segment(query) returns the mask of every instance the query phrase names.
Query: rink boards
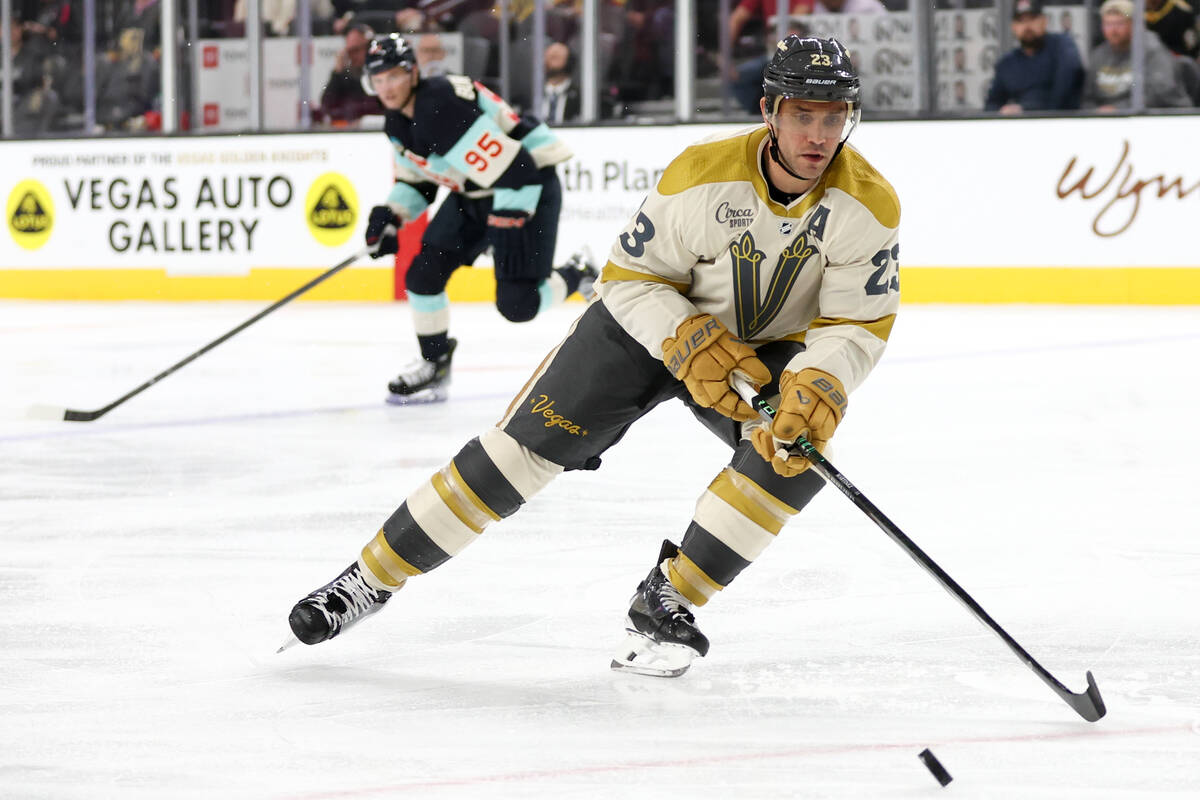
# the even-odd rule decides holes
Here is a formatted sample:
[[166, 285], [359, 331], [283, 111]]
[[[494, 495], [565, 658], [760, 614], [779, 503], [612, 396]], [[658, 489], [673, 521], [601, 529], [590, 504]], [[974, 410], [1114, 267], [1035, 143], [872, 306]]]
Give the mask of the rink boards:
[[[7, 170], [1, 182], [7, 231], [0, 239], [0, 297], [48, 299], [276, 299], [359, 249], [368, 209], [385, 197], [392, 179], [390, 147], [381, 132], [352, 132], [310, 134], [10, 142], [0, 143]], [[1187, 235], [1200, 200], [1200, 170], [1192, 154], [1195, 117], [881, 122], [863, 124], [851, 141], [893, 183], [902, 201], [902, 278], [906, 302], [1200, 303], [1200, 258]], [[601, 259], [666, 165], [689, 141], [739, 131], [736, 125], [653, 126], [560, 129], [576, 155], [559, 167], [565, 193], [558, 245], [559, 260], [585, 244]], [[309, 293], [312, 299], [391, 300], [400, 294], [396, 266], [365, 260]], [[481, 258], [479, 269], [459, 270], [449, 288], [456, 301], [490, 301], [493, 277]]]

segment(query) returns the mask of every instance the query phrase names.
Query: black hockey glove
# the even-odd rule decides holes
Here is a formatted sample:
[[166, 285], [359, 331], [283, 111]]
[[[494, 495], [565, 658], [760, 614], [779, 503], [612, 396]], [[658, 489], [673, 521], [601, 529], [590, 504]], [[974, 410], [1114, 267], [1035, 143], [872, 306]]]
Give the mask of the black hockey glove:
[[365, 239], [369, 254], [376, 259], [386, 255], [395, 254], [398, 250], [398, 241], [397, 234], [398, 230], [403, 224], [389, 206], [375, 206], [371, 211], [369, 216], [365, 234]]
[[532, 231], [528, 223], [531, 218], [529, 214], [514, 210], [493, 210], [487, 218], [487, 238], [493, 249], [496, 277], [502, 279], [516, 279], [536, 277], [537, 267], [533, 262], [534, 250], [529, 241]]

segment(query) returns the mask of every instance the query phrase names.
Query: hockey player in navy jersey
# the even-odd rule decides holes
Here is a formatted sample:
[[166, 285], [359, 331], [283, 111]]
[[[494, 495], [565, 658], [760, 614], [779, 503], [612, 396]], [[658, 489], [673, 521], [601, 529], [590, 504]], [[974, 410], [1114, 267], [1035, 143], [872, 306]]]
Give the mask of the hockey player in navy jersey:
[[[618, 442], [629, 427], [661, 403], [679, 400], [733, 451], [730, 459], [701, 493], [679, 546], [668, 540], [633, 595], [626, 617], [627, 642], [614, 656], [612, 667], [655, 676], [678, 676], [710, 648], [693, 615], [754, 562], [825, 484], [804, 458], [786, 447], [802, 436], [822, 450], [847, 412], [848, 400], [882, 357], [899, 305], [899, 203], [893, 188], [847, 140], [859, 120], [859, 77], [846, 51], [836, 40], [790, 36], [781, 41], [764, 73], [763, 126], [714, 137], [687, 147], [671, 164], [613, 245], [598, 285], [600, 295], [538, 369], [497, 425], [466, 444], [446, 466], [416, 488], [340, 576], [298, 601], [288, 619], [295, 637], [309, 645], [325, 641], [382, 607], [408, 580], [441, 566], [468, 545], [492, 522], [510, 516], [563, 471], [597, 469], [606, 450]], [[739, 374], [769, 397], [777, 413], [770, 424], [760, 419], [730, 385]]]
[[365, 238], [373, 258], [396, 253], [398, 229], [421, 214], [434, 200], [440, 186], [451, 190], [423, 235], [421, 249], [406, 273], [406, 287], [421, 355], [389, 384], [388, 402], [402, 404], [445, 400], [456, 339], [449, 337], [449, 303], [445, 288], [453, 270], [472, 262], [490, 246], [495, 264], [496, 306], [504, 318], [516, 322], [530, 321], [543, 309], [577, 291], [590, 298], [597, 273], [578, 256], [561, 268], [552, 267], [561, 205], [561, 186], [554, 167], [571, 156], [571, 150], [543, 123], [528, 115], [517, 115], [500, 97], [466, 75], [421, 77], [413, 47], [397, 33], [374, 38], [369, 45], [364, 68], [364, 87], [379, 98], [386, 110], [385, 131], [394, 149], [395, 183], [384, 205], [371, 209]]

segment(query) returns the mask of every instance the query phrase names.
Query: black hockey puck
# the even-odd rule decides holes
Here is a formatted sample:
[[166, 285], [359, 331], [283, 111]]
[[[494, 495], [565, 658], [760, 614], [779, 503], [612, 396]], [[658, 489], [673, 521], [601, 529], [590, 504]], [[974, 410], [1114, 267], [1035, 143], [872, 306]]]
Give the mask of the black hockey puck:
[[924, 764], [943, 787], [949, 784], [953, 779], [952, 777], [928, 748], [919, 753], [919, 757]]

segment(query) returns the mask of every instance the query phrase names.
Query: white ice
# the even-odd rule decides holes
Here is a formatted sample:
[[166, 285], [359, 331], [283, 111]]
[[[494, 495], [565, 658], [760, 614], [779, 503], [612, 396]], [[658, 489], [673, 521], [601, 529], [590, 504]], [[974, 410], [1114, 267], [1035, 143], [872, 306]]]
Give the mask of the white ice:
[[[406, 306], [293, 303], [93, 423], [26, 421], [20, 414], [37, 401], [90, 410], [108, 403], [264, 307], [261, 303], [87, 304], [6, 302], [0, 303], [0, 790], [2, 798], [341, 798], [936, 797], [1200, 797], [1200, 571], [1197, 396], [1200, 308], [904, 307], [882, 364], [854, 396], [831, 460], [1052, 673], [1077, 692], [1092, 669], [1110, 712], [1095, 725], [1082, 720], [843, 496], [828, 488], [738, 580], [697, 615], [713, 650], [675, 681], [616, 674], [608, 668], [629, 596], [667, 536], [678, 541], [698, 496], [728, 455], [679, 405], [653, 412], [607, 455], [599, 472], [568, 474], [446, 566], [413, 581], [379, 614], [333, 642], [276, 653], [292, 603], [342, 570], [412, 488], [494, 421], [582, 306], [573, 304], [524, 326], [504, 322], [490, 306], [455, 306], [452, 330], [460, 339], [450, 403], [401, 409], [383, 404], [384, 384], [414, 352]], [[916, 756], [928, 746], [955, 778], [943, 791]]]

